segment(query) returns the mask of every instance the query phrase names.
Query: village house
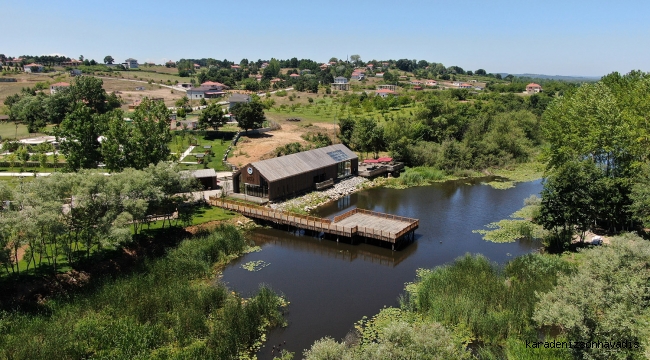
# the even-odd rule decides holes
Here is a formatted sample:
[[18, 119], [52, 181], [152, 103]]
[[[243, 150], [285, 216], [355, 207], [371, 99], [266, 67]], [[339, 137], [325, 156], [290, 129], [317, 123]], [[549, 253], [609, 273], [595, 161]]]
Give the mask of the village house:
[[375, 77], [383, 78], [384, 77], [384, 73], [382, 72], [378, 73], [377, 74], [376, 72]]
[[362, 70], [358, 69], [356, 69], [352, 72], [351, 77], [351, 79], [357, 80], [361, 80], [364, 79], [365, 75], [365, 74]]
[[25, 59], [21, 58], [15, 58], [11, 59], [7, 59], [6, 61], [6, 65], [11, 66], [16, 66], [21, 64], [21, 62]]
[[274, 85], [281, 82], [283, 80], [279, 78], [274, 78], [270, 81], [271, 85]]
[[31, 73], [35, 72], [38, 73], [43, 72], [44, 68], [44, 66], [40, 64], [33, 63], [29, 63], [31, 64], [24, 65], [23, 69], [25, 73]]
[[260, 82], [262, 79], [262, 75], [260, 74], [259, 74], [255, 75], [255, 77], [256, 81]]
[[83, 62], [79, 60], [75, 59], [71, 59], [70, 61], [62, 62], [62, 66], [67, 67], [73, 66], [75, 67], [83, 64]]
[[194, 69], [197, 70], [201, 68], [201, 65], [199, 64], [195, 64], [197, 63], [193, 64]]
[[348, 83], [348, 79], [342, 76], [337, 76], [339, 77], [334, 78], [334, 83], [331, 84], [333, 90], [348, 91], [350, 88], [350, 84]]
[[374, 64], [370, 63], [368, 65], [367, 63], [367, 68], [372, 71], [374, 67]]
[[292, 79], [296, 79], [300, 77], [300, 75], [298, 74], [292, 74], [288, 76]]
[[389, 96], [396, 96], [397, 94], [396, 92], [388, 89], [380, 89], [376, 91], [376, 95], [381, 97], [384, 98], [388, 97]]
[[176, 63], [174, 61], [168, 60], [170, 61], [167, 61], [165, 65], [168, 67], [176, 67]]
[[54, 94], [61, 89], [70, 87], [70, 84], [66, 82], [60, 82], [50, 85], [50, 94], [52, 95]]
[[465, 89], [472, 89], [472, 85], [468, 83], [460, 83], [458, 86], [458, 88]]
[[261, 64], [260, 68], [263, 69], [264, 69], [269, 66], [269, 63], [267, 62], [265, 62]]
[[426, 80], [425, 83], [426, 86], [435, 86], [437, 85], [437, 81], [433, 80]]
[[538, 84], [534, 83], [531, 83], [526, 86], [526, 93], [531, 94], [542, 92], [542, 87]]
[[134, 69], [139, 67], [138, 62], [137, 60], [132, 58], [127, 58], [123, 64], [126, 69]]
[[201, 86], [210, 88], [218, 91], [222, 91], [229, 88], [229, 87], [221, 83], [217, 82], [209, 81], [207, 81], [203, 83], [202, 82]]
[[231, 69], [238, 70], [239, 70], [242, 68], [238, 65], [231, 65]]
[[395, 91], [397, 90], [397, 86], [392, 84], [383, 84], [381, 85], [377, 85], [377, 89], [380, 90], [386, 90]]
[[232, 94], [228, 100], [229, 106], [229, 110], [230, 110], [236, 105], [242, 103], [250, 103], [251, 99], [252, 98], [248, 95], [235, 93], [236, 94]]
[[325, 63], [321, 65], [320, 64], [320, 69], [322, 70], [326, 70], [329, 66], [330, 65]]
[[410, 84], [415, 85], [420, 85], [423, 83], [419, 80], [412, 80], [411, 79]]

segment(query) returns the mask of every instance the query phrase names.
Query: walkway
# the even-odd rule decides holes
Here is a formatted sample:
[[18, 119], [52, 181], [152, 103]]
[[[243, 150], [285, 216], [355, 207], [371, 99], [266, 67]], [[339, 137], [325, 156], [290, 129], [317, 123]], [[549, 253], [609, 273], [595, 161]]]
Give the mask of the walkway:
[[189, 146], [187, 150], [182, 153], [178, 161], [180, 162], [192, 152], [195, 147], [196, 146]]
[[341, 215], [335, 217], [333, 221], [329, 219], [288, 213], [229, 199], [222, 199], [215, 197], [210, 197], [209, 204], [235, 211], [249, 217], [273, 222], [279, 224], [287, 225], [302, 229], [350, 238], [361, 237], [378, 240], [390, 243], [394, 246], [404, 240], [413, 240], [414, 231], [419, 227], [419, 220], [355, 208]]

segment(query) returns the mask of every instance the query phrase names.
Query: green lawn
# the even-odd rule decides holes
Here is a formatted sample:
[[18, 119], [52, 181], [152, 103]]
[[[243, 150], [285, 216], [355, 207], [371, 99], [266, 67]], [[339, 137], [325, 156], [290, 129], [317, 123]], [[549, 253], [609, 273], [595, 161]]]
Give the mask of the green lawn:
[[[34, 137], [42, 136], [45, 134], [39, 133], [32, 133], [30, 134], [27, 130], [27, 126], [23, 124], [19, 124], [16, 128], [16, 123], [12, 122], [0, 122], [0, 140], [9, 139], [20, 138], [18, 139]], [[53, 125], [48, 125], [44, 131], [48, 131], [52, 129]]]
[[[175, 132], [169, 145], [172, 153], [181, 153], [186, 150], [191, 143], [194, 143], [198, 146], [191, 152], [194, 154], [205, 153], [203, 146], [208, 145], [212, 146], [211, 151], [210, 160], [207, 165], [208, 168], [212, 168], [218, 171], [223, 171], [230, 170], [222, 164], [222, 159], [226, 150], [231, 143], [234, 133], [233, 128], [227, 128], [219, 131], [199, 131], [195, 132], [189, 131], [185, 132], [179, 131]], [[204, 164], [180, 164], [182, 168], [191, 170], [204, 168]], [[182, 161], [197, 161], [194, 156], [190, 155]]]

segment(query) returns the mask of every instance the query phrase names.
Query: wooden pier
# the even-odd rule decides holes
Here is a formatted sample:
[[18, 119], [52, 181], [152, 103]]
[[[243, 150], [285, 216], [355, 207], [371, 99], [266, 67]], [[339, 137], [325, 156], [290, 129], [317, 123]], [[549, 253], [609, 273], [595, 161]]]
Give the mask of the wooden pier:
[[210, 197], [211, 205], [238, 212], [245, 216], [302, 229], [336, 236], [338, 241], [339, 236], [352, 239], [361, 238], [374, 239], [391, 244], [394, 251], [395, 245], [405, 241], [410, 241], [414, 239], [414, 232], [419, 225], [420, 220], [355, 208], [341, 215], [335, 217], [333, 221], [329, 219], [288, 213], [233, 200]]

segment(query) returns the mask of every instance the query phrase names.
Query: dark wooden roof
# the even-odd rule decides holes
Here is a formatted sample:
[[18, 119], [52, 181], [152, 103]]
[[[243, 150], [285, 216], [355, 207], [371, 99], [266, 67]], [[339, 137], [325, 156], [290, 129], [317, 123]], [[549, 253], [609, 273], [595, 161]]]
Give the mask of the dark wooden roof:
[[345, 146], [341, 144], [334, 145], [284, 156], [252, 163], [251, 165], [255, 167], [267, 181], [274, 181], [336, 164], [340, 162], [352, 159], [356, 159], [357, 155]]

